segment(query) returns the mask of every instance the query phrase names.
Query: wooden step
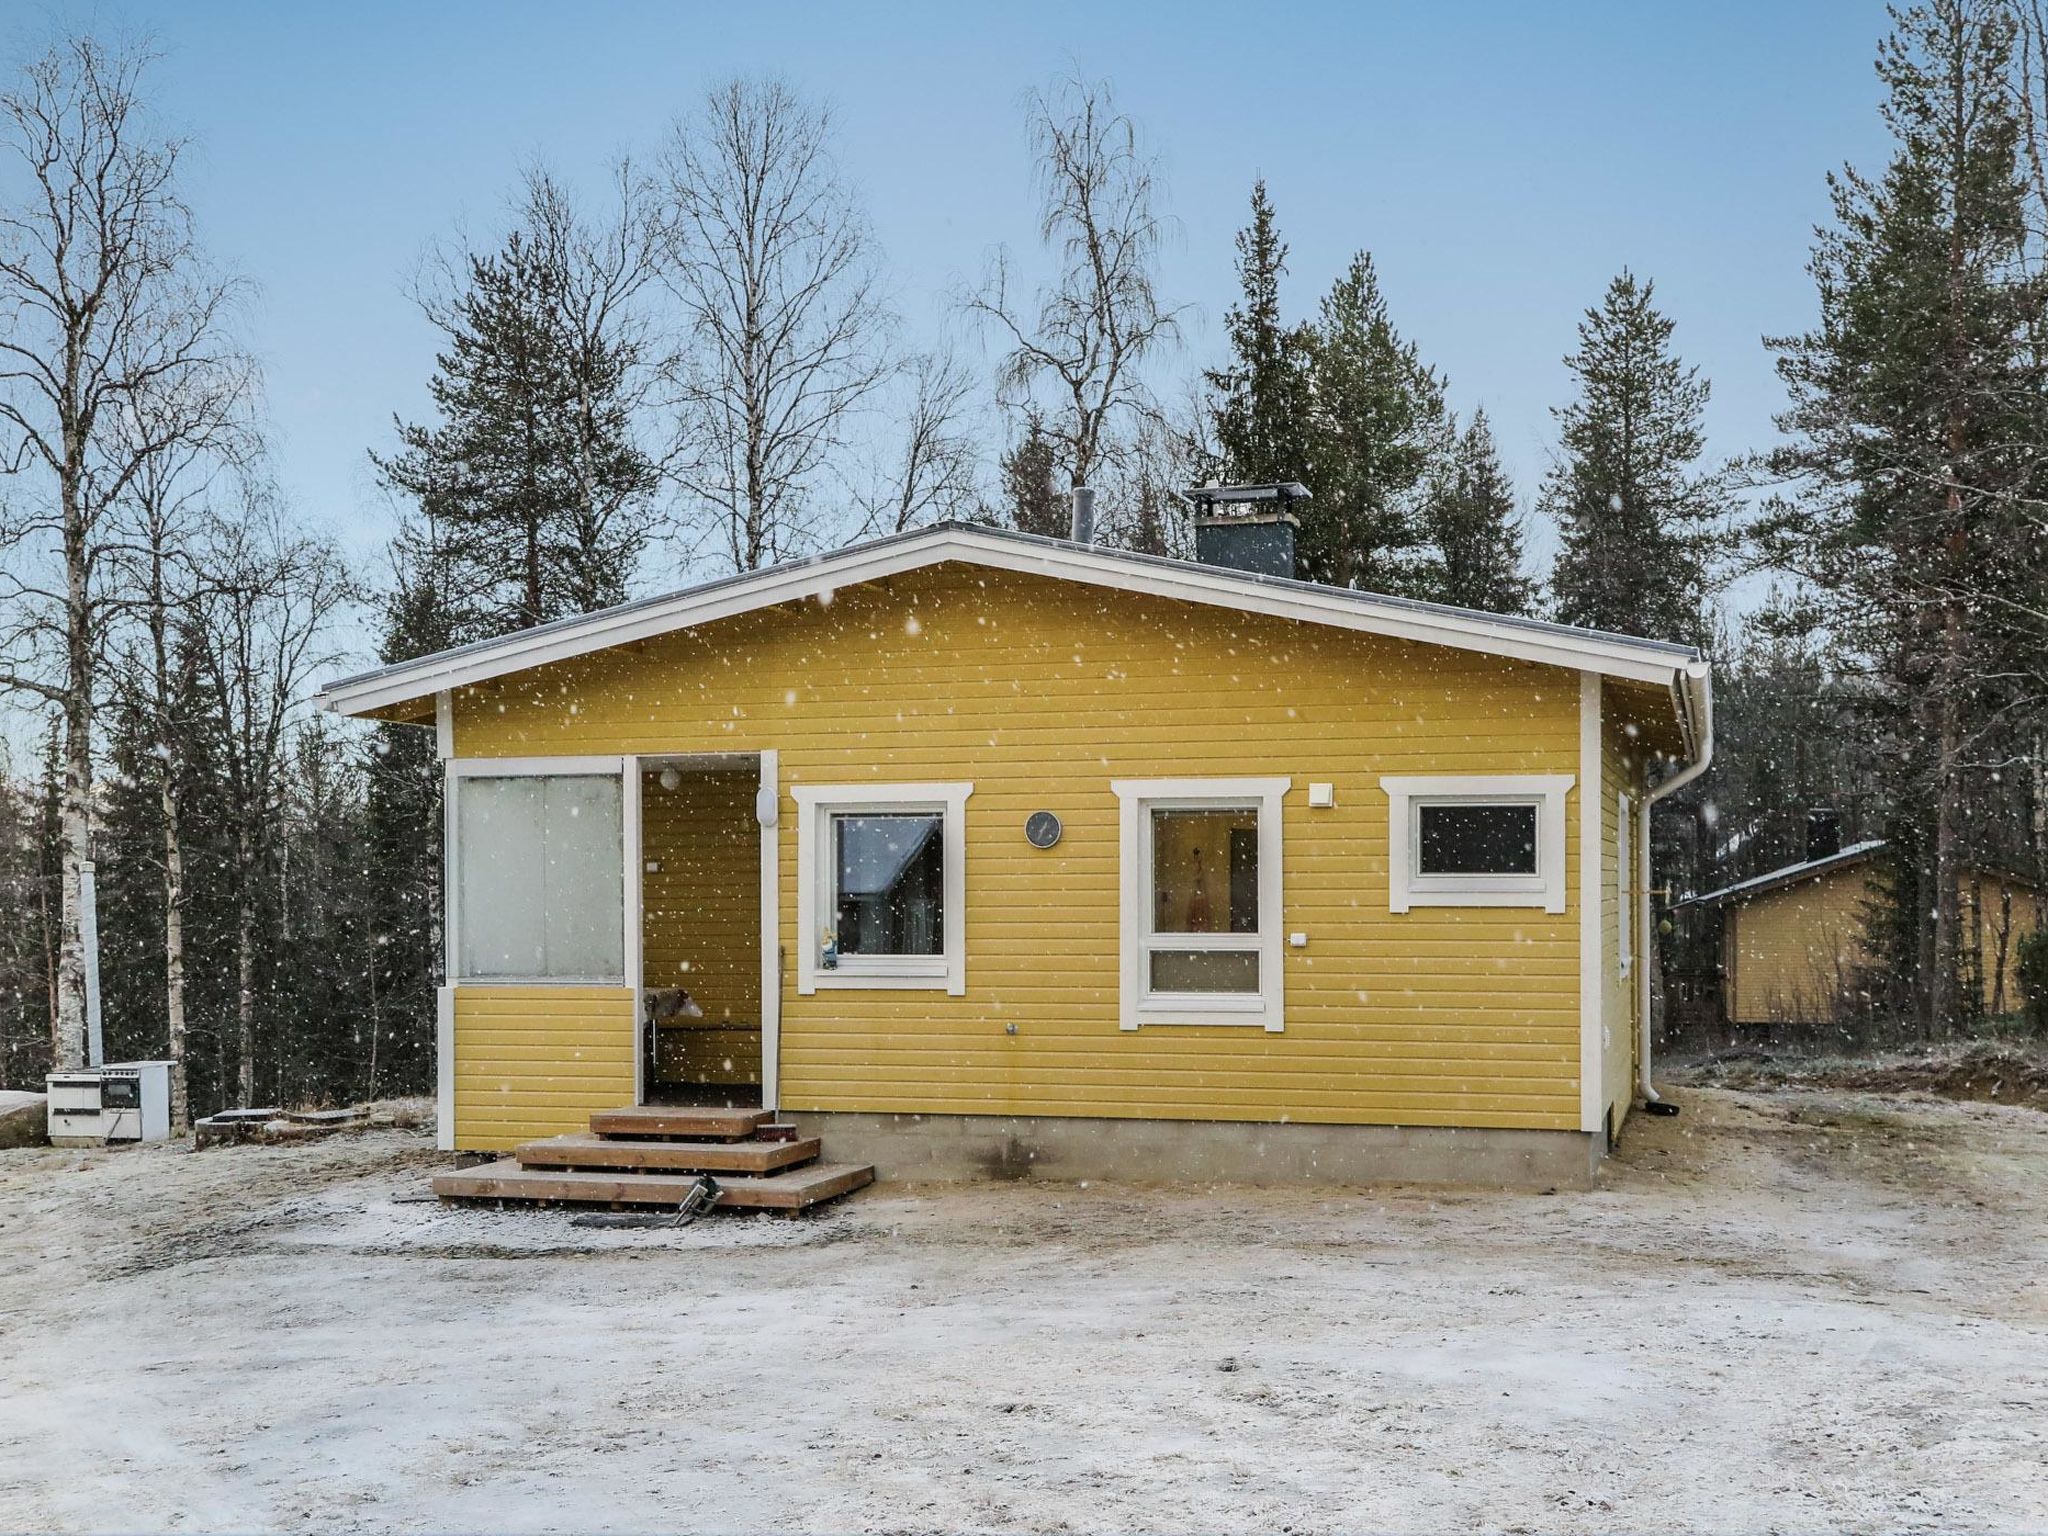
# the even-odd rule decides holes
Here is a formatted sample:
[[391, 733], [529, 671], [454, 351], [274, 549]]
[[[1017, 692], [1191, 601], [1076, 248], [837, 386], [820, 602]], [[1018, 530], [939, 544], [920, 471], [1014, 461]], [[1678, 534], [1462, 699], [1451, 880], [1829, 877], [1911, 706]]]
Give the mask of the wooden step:
[[612, 1110], [595, 1112], [589, 1117], [589, 1131], [596, 1136], [689, 1138], [723, 1140], [742, 1140], [773, 1119], [773, 1114], [767, 1110], [684, 1106], [630, 1106]]
[[785, 1142], [648, 1140], [576, 1134], [523, 1143], [515, 1149], [514, 1156], [525, 1168], [566, 1168], [629, 1169], [754, 1174], [768, 1173], [815, 1160], [821, 1151], [821, 1141], [814, 1137]]
[[[685, 1175], [621, 1174], [586, 1170], [536, 1171], [522, 1168], [515, 1159], [504, 1159], [472, 1168], [435, 1175], [431, 1187], [441, 1198], [586, 1204], [679, 1205], [696, 1181]], [[873, 1181], [872, 1166], [819, 1164], [760, 1177], [721, 1177], [719, 1208], [800, 1210], [861, 1188]]]

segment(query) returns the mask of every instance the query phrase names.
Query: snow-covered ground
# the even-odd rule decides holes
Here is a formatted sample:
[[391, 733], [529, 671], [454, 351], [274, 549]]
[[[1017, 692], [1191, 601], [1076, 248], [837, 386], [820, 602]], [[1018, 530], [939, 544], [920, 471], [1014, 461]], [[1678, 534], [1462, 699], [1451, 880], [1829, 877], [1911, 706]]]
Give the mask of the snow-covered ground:
[[590, 1231], [561, 1214], [454, 1211], [415, 1201], [434, 1158], [416, 1134], [385, 1132], [289, 1148], [0, 1153], [0, 1529], [94, 1529], [1595, 1530], [2043, 1529], [2048, 1512], [2048, 1115], [2022, 1108], [1834, 1093], [1688, 1090], [1681, 1120], [1635, 1121], [1603, 1187], [1590, 1195], [1014, 1185], [877, 1189], [814, 1219], [719, 1217], [680, 1232]]

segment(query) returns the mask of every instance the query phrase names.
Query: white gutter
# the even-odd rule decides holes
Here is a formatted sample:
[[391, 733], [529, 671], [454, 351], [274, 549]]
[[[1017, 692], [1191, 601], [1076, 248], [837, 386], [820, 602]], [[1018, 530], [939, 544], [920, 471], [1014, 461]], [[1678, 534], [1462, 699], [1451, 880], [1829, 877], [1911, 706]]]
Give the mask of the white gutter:
[[1639, 1053], [1639, 1086], [1646, 1104], [1662, 1103], [1652, 1083], [1651, 967], [1647, 962], [1649, 946], [1655, 942], [1651, 927], [1651, 865], [1649, 832], [1654, 805], [1700, 777], [1711, 766], [1714, 746], [1713, 706], [1709, 666], [1705, 661], [1689, 664], [1684, 671], [1686, 692], [1692, 692], [1696, 683], [1700, 704], [1698, 753], [1692, 763], [1646, 792], [1638, 843], [1638, 889], [1640, 893], [1642, 942], [1644, 946], [1644, 962], [1638, 969], [1640, 1038]]

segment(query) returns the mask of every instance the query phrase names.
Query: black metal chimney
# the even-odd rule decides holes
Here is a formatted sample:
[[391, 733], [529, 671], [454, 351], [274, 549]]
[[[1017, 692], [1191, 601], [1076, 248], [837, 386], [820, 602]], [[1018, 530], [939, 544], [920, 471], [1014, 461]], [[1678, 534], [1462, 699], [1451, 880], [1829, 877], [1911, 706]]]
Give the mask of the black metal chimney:
[[1309, 500], [1307, 488], [1296, 481], [1269, 485], [1215, 485], [1192, 488], [1185, 495], [1195, 506], [1196, 549], [1198, 562], [1249, 573], [1290, 578], [1296, 577], [1296, 534], [1300, 524], [1293, 508]]
[[1842, 851], [1841, 814], [1833, 808], [1819, 807], [1808, 810], [1806, 821], [1806, 861], [1811, 861], [1833, 857]]

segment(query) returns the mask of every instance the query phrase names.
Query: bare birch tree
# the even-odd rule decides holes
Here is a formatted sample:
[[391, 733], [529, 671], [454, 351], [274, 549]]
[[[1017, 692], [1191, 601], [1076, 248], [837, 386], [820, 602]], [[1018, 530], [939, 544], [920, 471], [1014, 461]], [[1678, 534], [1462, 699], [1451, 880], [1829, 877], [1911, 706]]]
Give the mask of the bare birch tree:
[[892, 437], [887, 440], [882, 460], [869, 485], [855, 494], [863, 513], [862, 534], [897, 532], [959, 515], [975, 504], [977, 455], [966, 421], [975, 382], [965, 367], [947, 352], [918, 353], [901, 361], [897, 381], [904, 394]]
[[712, 91], [694, 117], [675, 126], [661, 164], [669, 208], [666, 280], [683, 312], [689, 340], [673, 376], [687, 451], [675, 475], [685, 496], [707, 520], [735, 570], [753, 570], [814, 546], [826, 530], [830, 509], [820, 497], [855, 423], [892, 372], [886, 345], [891, 320], [880, 293], [869, 229], [829, 152], [830, 117], [779, 82], [734, 80]]
[[252, 1105], [256, 1099], [259, 882], [281, 824], [282, 767], [313, 673], [334, 659], [326, 647], [329, 625], [349, 591], [342, 566], [334, 550], [317, 537], [290, 528], [259, 492], [249, 513], [222, 529], [199, 631], [199, 662], [214, 721], [215, 749], [232, 831], [236, 919], [238, 1086], [241, 1104]]
[[1169, 225], [1158, 209], [1157, 161], [1142, 148], [1135, 123], [1116, 109], [1107, 85], [1072, 77], [1031, 96], [1027, 111], [1040, 200], [1039, 240], [1058, 262], [1058, 276], [1028, 300], [1014, 293], [1008, 252], [999, 253], [989, 278], [966, 305], [1006, 346], [998, 377], [1005, 402], [1019, 410], [1036, 404], [1073, 485], [1093, 485], [1155, 408], [1143, 367], [1154, 354], [1177, 343], [1182, 309], [1161, 306], [1155, 284], [1158, 256]]
[[[190, 1119], [186, 963], [185, 765], [179, 751], [194, 730], [195, 684], [184, 643], [198, 617], [209, 578], [210, 493], [237, 442], [225, 436], [212, 445], [181, 441], [142, 463], [116, 508], [111, 545], [118, 666], [115, 684], [152, 736], [149, 768], [154, 777], [160, 812], [167, 1052], [171, 1061], [170, 1112], [174, 1133], [187, 1129]], [[156, 420], [170, 405], [145, 390], [126, 414], [132, 429], [145, 438], [164, 435]]]
[[[28, 65], [14, 88], [0, 96], [0, 147], [7, 167], [0, 191], [0, 469], [7, 476], [0, 514], [0, 686], [39, 697], [61, 716], [64, 739], [60, 940], [52, 1046], [55, 1066], [76, 1066], [85, 1056], [85, 965], [80, 920], [80, 877], [91, 856], [95, 692], [107, 610], [106, 515], [148, 464], [179, 446], [208, 442], [233, 416], [244, 380], [224, 340], [224, 321], [238, 286], [212, 273], [201, 259], [176, 181], [185, 141], [151, 127], [139, 91], [150, 56], [82, 37], [61, 42]], [[119, 431], [121, 413], [145, 389], [168, 404], [149, 432]]]

